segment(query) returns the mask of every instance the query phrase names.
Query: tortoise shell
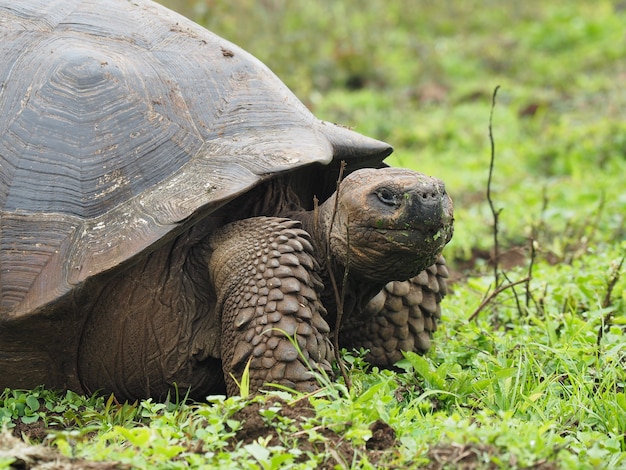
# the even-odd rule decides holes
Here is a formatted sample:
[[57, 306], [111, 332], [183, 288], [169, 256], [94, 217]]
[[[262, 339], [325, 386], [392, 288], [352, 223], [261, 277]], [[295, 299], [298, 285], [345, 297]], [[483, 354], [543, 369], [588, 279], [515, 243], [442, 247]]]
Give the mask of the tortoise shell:
[[174, 237], [203, 217], [273, 176], [310, 165], [345, 160], [354, 167], [377, 166], [392, 150], [387, 144], [362, 136], [347, 129], [318, 120], [266, 66], [245, 51], [166, 8], [146, 0], [38, 0], [16, 1], [0, 0], [0, 324], [51, 311], [58, 301], [103, 272], [110, 272], [137, 255], [149, 252], [165, 239]]

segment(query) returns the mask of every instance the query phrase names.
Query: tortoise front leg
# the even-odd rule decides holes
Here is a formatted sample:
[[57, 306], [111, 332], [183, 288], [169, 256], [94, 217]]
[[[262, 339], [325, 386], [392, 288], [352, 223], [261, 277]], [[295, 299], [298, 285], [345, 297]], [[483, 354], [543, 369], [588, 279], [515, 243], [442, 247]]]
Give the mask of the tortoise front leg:
[[382, 367], [391, 367], [403, 357], [401, 351], [411, 351], [423, 354], [430, 348], [432, 335], [436, 330], [441, 315], [440, 302], [447, 292], [447, 284], [448, 272], [444, 258], [440, 255], [436, 262], [416, 276], [407, 281], [391, 281], [367, 304], [364, 312], [355, 314], [341, 327], [340, 344], [350, 350], [363, 348], [369, 350], [366, 359], [370, 364]]
[[317, 273], [318, 266], [313, 256], [313, 250], [308, 233], [301, 229], [299, 222], [280, 218], [256, 217], [231, 223], [214, 234], [210, 241], [212, 252], [209, 264], [211, 277], [218, 297], [217, 307], [221, 317], [221, 356], [228, 395], [238, 393], [236, 381], [240, 383], [246, 364], [250, 363], [250, 389], [255, 392], [266, 383], [282, 384], [303, 391], [315, 389], [318, 385], [310, 369], [331, 371], [330, 362], [333, 356], [332, 348], [328, 339], [329, 327], [323, 317], [327, 313], [319, 299], [322, 284]]

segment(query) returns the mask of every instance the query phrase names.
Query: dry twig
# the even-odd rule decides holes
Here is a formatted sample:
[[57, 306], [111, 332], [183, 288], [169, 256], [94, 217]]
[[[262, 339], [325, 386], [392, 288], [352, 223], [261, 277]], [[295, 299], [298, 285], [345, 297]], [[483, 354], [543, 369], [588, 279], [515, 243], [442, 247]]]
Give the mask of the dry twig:
[[496, 297], [502, 292], [517, 285], [529, 282], [530, 278], [528, 277], [523, 278], [523, 279], [503, 285], [496, 289], [484, 299], [481, 303], [472, 314], [467, 321], [471, 321], [475, 320], [482, 310]]
[[[503, 291], [521, 284], [526, 284], [526, 289], [527, 295], [526, 302], [528, 302], [528, 294], [530, 281], [532, 277], [532, 269], [534, 262], [534, 250], [532, 250], [532, 256], [527, 277], [512, 283], [504, 272], [503, 275], [508, 282], [503, 285], [500, 284], [499, 249], [499, 243], [498, 236], [499, 232], [498, 227], [499, 216], [501, 209], [496, 210], [494, 202], [491, 193], [491, 189], [495, 160], [495, 141], [493, 135], [493, 112], [495, 107], [497, 92], [501, 86], [496, 86], [493, 93], [489, 121], [489, 135], [491, 152], [486, 195], [493, 218], [494, 261], [493, 263], [494, 275], [494, 291], [487, 295], [473, 313], [469, 316], [469, 321], [475, 320], [484, 308]], [[521, 311], [520, 303], [517, 294], [514, 289], [514, 293], [519, 310]]]
[[336, 321], [332, 341], [335, 352], [336, 359], [342, 376], [347, 387], [350, 388], [351, 382], [347, 373], [346, 367], [339, 353], [339, 335], [344, 309], [344, 305], [349, 267], [349, 237], [347, 240], [347, 250], [345, 268], [341, 290], [340, 291], [335, 277], [331, 258], [330, 243], [331, 243], [330, 236], [335, 220], [338, 206], [340, 190], [346, 165], [346, 161], [341, 161], [336, 188], [335, 203], [332, 214], [330, 226], [327, 232], [328, 234], [326, 257], [327, 268], [334, 294], [336, 303]]
[[[626, 258], [625, 254], [618, 263], [613, 264], [611, 275], [607, 283], [607, 289], [602, 304], [602, 308], [605, 309], [612, 306], [612, 293], [615, 286], [619, 280], [621, 275], [623, 265]], [[611, 310], [605, 314], [605, 315], [598, 331], [597, 340], [597, 345], [600, 345], [605, 329], [606, 331], [610, 327], [615, 311]]]
[[491, 152], [486, 195], [493, 217], [494, 261], [494, 277], [496, 289], [499, 284], [499, 253], [498, 230], [498, 222], [501, 209], [496, 210], [491, 194], [491, 186], [495, 160], [495, 142], [492, 129], [493, 118], [493, 114], [496, 102], [496, 96], [500, 87], [499, 85], [494, 88], [488, 126]]
[[536, 260], [537, 252], [535, 244], [535, 240], [532, 235], [529, 241], [530, 251], [530, 260], [527, 273], [527, 280], [525, 288], [525, 306], [527, 311], [530, 305], [530, 301], [533, 297], [530, 288], [530, 281], [532, 280], [532, 276], [534, 264]]

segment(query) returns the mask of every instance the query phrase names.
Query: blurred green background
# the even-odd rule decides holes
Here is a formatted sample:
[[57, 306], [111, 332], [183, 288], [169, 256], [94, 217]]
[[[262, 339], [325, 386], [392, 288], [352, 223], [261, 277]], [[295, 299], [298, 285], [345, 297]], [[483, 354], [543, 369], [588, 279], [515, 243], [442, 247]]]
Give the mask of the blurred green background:
[[[389, 161], [443, 178], [456, 203], [457, 235], [447, 250], [449, 258], [463, 260], [490, 246], [489, 225], [491, 218], [484, 196], [490, 152], [488, 122], [493, 89], [500, 85], [493, 126], [496, 149], [494, 195], [502, 208], [502, 236], [509, 245], [523, 245], [538, 220], [546, 220], [547, 240], [562, 237], [571, 225], [582, 224], [602, 205], [599, 232], [606, 241], [623, 239], [626, 197], [622, 180], [626, 165], [626, 96], [623, 85], [626, 78], [626, 2], [555, 0], [551, 1], [455, 0], [340, 0], [305, 1], [301, 0], [163, 0], [163, 3], [244, 48], [267, 64], [319, 118], [353, 127], [363, 133], [389, 142], [397, 149]], [[558, 243], [549, 250], [562, 250]]]

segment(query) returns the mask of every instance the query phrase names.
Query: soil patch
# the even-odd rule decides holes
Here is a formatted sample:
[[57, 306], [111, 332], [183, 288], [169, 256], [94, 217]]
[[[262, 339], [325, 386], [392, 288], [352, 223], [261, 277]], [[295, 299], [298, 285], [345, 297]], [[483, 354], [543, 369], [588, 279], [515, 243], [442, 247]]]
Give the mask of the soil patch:
[[11, 430], [14, 437], [19, 438], [26, 437], [30, 440], [36, 442], [43, 442], [47, 435], [49, 430], [45, 425], [41, 419], [33, 423], [26, 424], [18, 419], [14, 421], [15, 426]]
[[[8, 468], [18, 470], [35, 470], [39, 469], [54, 470], [120, 470], [127, 469], [130, 467], [119, 464], [102, 462], [95, 462], [78, 459], [71, 459], [62, 455], [55, 449], [41, 445], [31, 445], [16, 437], [9, 432], [5, 432], [0, 433], [0, 459], [11, 458], [13, 461]], [[26, 425], [29, 429], [39, 431], [39, 427], [31, 425]]]
[[[315, 426], [314, 431], [317, 436], [322, 436], [322, 439], [309, 440], [309, 432], [301, 426], [315, 416], [315, 412], [309, 402], [303, 399], [291, 404], [277, 398], [272, 398], [265, 402], [254, 402], [233, 415], [232, 419], [242, 422], [242, 426], [231, 441], [231, 449], [254, 442], [259, 438], [269, 439], [268, 445], [280, 445], [293, 446], [293, 441], [297, 440], [297, 447], [304, 453], [323, 454], [329, 456], [320, 469], [333, 469], [337, 464], [343, 467], [350, 466], [357, 452], [361, 455], [365, 455], [370, 463], [375, 465], [380, 461], [386, 450], [393, 448], [397, 443], [394, 430], [387, 424], [381, 421], [377, 421], [371, 425], [372, 436], [364, 446], [354, 445], [351, 441], [347, 440], [339, 433], [325, 426]], [[278, 431], [277, 428], [283, 427], [284, 431]], [[283, 425], [276, 426], [277, 421]]]
[[[446, 469], [469, 470], [496, 470], [502, 467], [491, 460], [491, 456], [501, 456], [499, 451], [496, 447], [484, 444], [440, 444], [431, 448], [428, 453], [430, 463], [423, 468], [427, 470], [442, 470]], [[559, 468], [552, 462], [540, 461], [531, 466], [523, 468], [538, 470], [556, 470]], [[513, 468], [517, 467], [517, 462], [510, 460], [509, 465]]]

